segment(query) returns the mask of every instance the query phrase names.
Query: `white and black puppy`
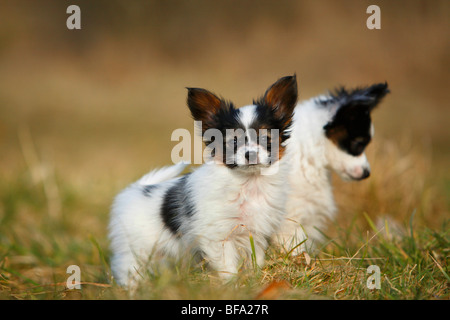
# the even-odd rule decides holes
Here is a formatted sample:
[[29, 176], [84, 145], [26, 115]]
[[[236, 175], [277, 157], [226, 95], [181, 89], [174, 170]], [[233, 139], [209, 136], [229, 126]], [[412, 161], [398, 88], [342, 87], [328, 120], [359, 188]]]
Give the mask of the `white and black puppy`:
[[[295, 75], [282, 78], [268, 88], [263, 97], [252, 104], [239, 108], [204, 89], [188, 88], [188, 105], [194, 120], [201, 121], [204, 136], [214, 137], [207, 146], [211, 148], [210, 161], [188, 174], [177, 178], [184, 168], [183, 163], [151, 172], [124, 190], [116, 198], [111, 211], [110, 234], [112, 254], [111, 266], [115, 279], [121, 285], [132, 286], [140, 279], [139, 274], [155, 264], [193, 254], [200, 254], [222, 277], [227, 278], [237, 273], [241, 259], [249, 258], [252, 254], [250, 234], [253, 238], [257, 264], [263, 266], [265, 253], [269, 241], [284, 219], [288, 188], [289, 160], [284, 147], [289, 138], [293, 112], [297, 102], [297, 82]], [[268, 170], [269, 174], [263, 174], [262, 170], [276, 167], [277, 170]]]
[[371, 112], [389, 91], [386, 82], [370, 86], [348, 90], [341, 88], [330, 94], [321, 96], [299, 103], [295, 109], [291, 137], [288, 143], [287, 152], [292, 155], [292, 164], [290, 178], [290, 191], [287, 207], [287, 216], [276, 237], [276, 241], [294, 254], [298, 254], [323, 239], [319, 230], [323, 230], [329, 220], [335, 217], [336, 210], [331, 181], [331, 171], [335, 172], [345, 180], [361, 180], [367, 178], [370, 174], [370, 166], [364, 151], [374, 135], [374, 129], [371, 119]]

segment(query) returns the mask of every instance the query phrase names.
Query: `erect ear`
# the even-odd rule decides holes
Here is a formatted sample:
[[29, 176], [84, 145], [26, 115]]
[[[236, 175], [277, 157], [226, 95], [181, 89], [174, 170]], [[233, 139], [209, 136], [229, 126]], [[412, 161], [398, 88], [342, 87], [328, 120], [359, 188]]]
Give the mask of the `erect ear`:
[[197, 121], [201, 121], [205, 123], [210, 123], [213, 118], [215, 114], [217, 114], [221, 107], [223, 102], [222, 100], [212, 93], [204, 89], [198, 88], [187, 88], [188, 92], [187, 103], [193, 117]]
[[357, 107], [364, 108], [370, 112], [377, 106], [384, 96], [390, 92], [388, 88], [387, 82], [383, 83], [380, 83], [365, 87], [356, 88], [351, 90], [347, 90], [343, 87], [337, 90], [332, 94], [332, 98], [338, 103], [340, 109]]
[[291, 118], [293, 112], [297, 102], [298, 96], [296, 75], [281, 78], [268, 88], [263, 98], [264, 104], [273, 109], [277, 117], [282, 118], [286, 117]]
[[390, 91], [388, 88], [388, 86], [387, 82], [383, 83], [375, 84], [366, 89], [366, 93], [365, 94], [366, 96], [371, 98], [371, 100], [368, 104], [369, 110], [372, 111], [379, 103]]

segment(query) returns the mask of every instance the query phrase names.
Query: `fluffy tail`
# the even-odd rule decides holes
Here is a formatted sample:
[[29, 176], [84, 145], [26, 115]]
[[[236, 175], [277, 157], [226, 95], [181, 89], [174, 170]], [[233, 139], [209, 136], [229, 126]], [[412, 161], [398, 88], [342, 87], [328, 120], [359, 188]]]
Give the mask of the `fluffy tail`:
[[168, 166], [158, 169], [152, 171], [145, 175], [137, 181], [138, 184], [143, 185], [151, 185], [159, 183], [176, 177], [185, 169], [188, 163], [184, 162], [180, 162], [172, 166]]

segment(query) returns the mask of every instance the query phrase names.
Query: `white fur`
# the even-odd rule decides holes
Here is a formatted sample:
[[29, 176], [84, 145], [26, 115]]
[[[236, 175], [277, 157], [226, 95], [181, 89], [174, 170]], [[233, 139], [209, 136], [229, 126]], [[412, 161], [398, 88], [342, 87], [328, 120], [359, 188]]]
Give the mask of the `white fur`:
[[[265, 250], [269, 241], [284, 219], [287, 196], [286, 182], [289, 171], [288, 154], [277, 162], [279, 168], [275, 174], [261, 175], [258, 170], [230, 169], [223, 164], [211, 162], [201, 166], [190, 174], [186, 179], [185, 191], [195, 210], [192, 216], [180, 218], [182, 222], [179, 234], [175, 235], [164, 223], [160, 211], [167, 190], [181, 179], [177, 175], [182, 171], [179, 165], [151, 172], [124, 190], [116, 198], [111, 211], [110, 234], [112, 255], [111, 266], [116, 281], [121, 285], [133, 287], [139, 279], [141, 273], [151, 270], [155, 262], [162, 263], [171, 259], [179, 259], [184, 256], [200, 252], [209, 264], [224, 278], [228, 278], [237, 273], [242, 258], [250, 259], [251, 253], [250, 234], [254, 240], [257, 263], [260, 267], [264, 264]], [[143, 195], [143, 185], [155, 185], [150, 196]], [[242, 107], [245, 119], [249, 118], [254, 106]]]
[[338, 105], [330, 105], [324, 106], [318, 102], [328, 97], [317, 97], [298, 104], [295, 111], [291, 137], [288, 141], [287, 150], [291, 154], [290, 191], [287, 204], [287, 213], [286, 218], [275, 238], [276, 243], [280, 244], [288, 251], [292, 250], [293, 255], [298, 254], [312, 247], [323, 239], [321, 232], [325, 229], [327, 222], [335, 217], [336, 210], [331, 181], [331, 170], [335, 171], [343, 179], [356, 179], [362, 175], [364, 169], [369, 170], [369, 164], [364, 153], [357, 157], [348, 154], [341, 150], [326, 137], [323, 128], [334, 117]]
[[187, 167], [189, 163], [185, 162], [181, 162], [169, 167], [162, 167], [164, 168], [154, 170], [140, 178], [137, 182], [140, 185], [144, 186], [149, 185], [153, 185], [176, 177], [183, 172], [183, 170]]

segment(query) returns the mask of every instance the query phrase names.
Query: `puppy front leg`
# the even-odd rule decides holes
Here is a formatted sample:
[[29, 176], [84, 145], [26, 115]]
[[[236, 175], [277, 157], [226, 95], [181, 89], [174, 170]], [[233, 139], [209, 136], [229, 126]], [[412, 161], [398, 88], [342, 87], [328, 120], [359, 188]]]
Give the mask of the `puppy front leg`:
[[220, 277], [225, 280], [228, 280], [232, 278], [237, 274], [238, 268], [239, 255], [233, 242], [229, 240], [224, 240], [222, 241], [211, 241], [207, 246], [202, 248], [203, 252], [205, 253], [205, 257], [210, 264], [213, 269], [217, 271]]
[[256, 246], [255, 251], [256, 258], [256, 262], [259, 268], [261, 269], [264, 267], [265, 263], [265, 250], [264, 248], [260, 246]]
[[306, 245], [305, 243], [308, 238], [303, 228], [299, 222], [290, 219], [286, 219], [280, 229], [274, 240], [279, 246], [287, 252], [291, 252], [291, 255], [296, 256], [302, 254], [306, 249]]

